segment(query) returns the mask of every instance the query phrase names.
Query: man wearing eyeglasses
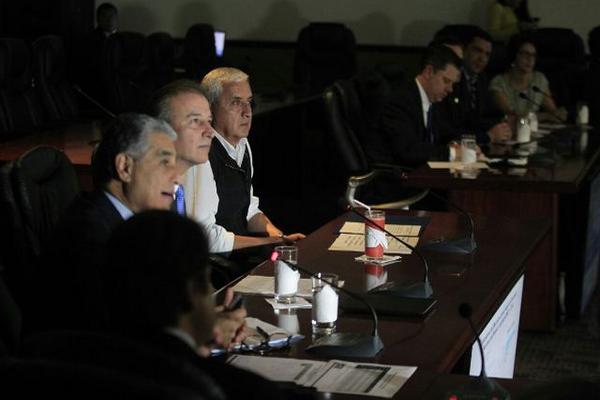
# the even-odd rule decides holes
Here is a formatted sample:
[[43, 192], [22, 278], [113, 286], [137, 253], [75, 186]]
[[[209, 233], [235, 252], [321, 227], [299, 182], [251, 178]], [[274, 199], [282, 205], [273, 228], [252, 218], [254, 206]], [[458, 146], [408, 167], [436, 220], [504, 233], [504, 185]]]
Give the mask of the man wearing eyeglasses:
[[236, 68], [218, 68], [209, 72], [203, 79], [201, 84], [210, 105], [213, 116], [213, 126], [216, 132], [209, 154], [209, 162], [191, 168], [186, 174], [184, 181], [186, 189], [185, 197], [187, 214], [201, 223], [208, 233], [210, 252], [226, 252], [239, 248], [301, 239], [305, 236], [298, 233], [285, 236], [259, 208], [259, 199], [253, 194], [252, 179], [253, 173], [252, 154], [248, 139], [252, 121], [252, 105], [253, 97], [248, 75]]

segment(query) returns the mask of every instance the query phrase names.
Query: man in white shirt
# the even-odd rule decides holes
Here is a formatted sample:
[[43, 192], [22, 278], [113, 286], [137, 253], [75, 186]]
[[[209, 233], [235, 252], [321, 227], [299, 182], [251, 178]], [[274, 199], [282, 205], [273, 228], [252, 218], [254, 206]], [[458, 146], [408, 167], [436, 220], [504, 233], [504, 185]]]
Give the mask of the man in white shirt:
[[[190, 168], [186, 174], [183, 183], [186, 188], [186, 199], [187, 214], [201, 223], [208, 232], [210, 252], [226, 252], [239, 248], [301, 239], [305, 236], [299, 233], [284, 235], [259, 208], [259, 199], [254, 195], [251, 181], [253, 173], [251, 150], [247, 138], [250, 130], [252, 118], [252, 93], [247, 74], [235, 68], [218, 68], [208, 73], [202, 81], [201, 85], [210, 105], [213, 116], [213, 126], [216, 130], [209, 157], [209, 162]], [[263, 237], [251, 236], [264, 233]]]

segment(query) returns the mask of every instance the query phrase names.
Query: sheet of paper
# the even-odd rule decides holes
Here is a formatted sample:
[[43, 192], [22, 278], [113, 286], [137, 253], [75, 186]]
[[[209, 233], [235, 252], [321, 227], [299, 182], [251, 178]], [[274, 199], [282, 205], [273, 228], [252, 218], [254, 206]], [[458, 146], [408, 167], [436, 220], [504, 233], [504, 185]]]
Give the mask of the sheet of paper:
[[489, 168], [487, 164], [482, 162], [477, 162], [466, 165], [459, 161], [448, 162], [444, 161], [429, 161], [428, 166], [432, 169], [449, 169], [462, 170], [467, 168], [472, 169], [487, 169]]
[[318, 361], [282, 358], [271, 357], [265, 358], [250, 356], [233, 356], [228, 359], [228, 363], [254, 372], [269, 379], [277, 381], [290, 381], [303, 386], [316, 388], [319, 392], [324, 392], [390, 398], [401, 388], [417, 369], [416, 367], [399, 366], [365, 363], [358, 363], [336, 360], [331, 360], [327, 363]]
[[314, 382], [318, 377], [319, 369], [327, 363], [322, 361], [294, 359], [290, 358], [270, 357], [266, 358], [255, 356], [237, 355], [233, 355], [226, 361], [231, 365], [254, 372], [270, 380], [281, 382], [293, 382], [302, 386], [307, 386], [306, 382]]
[[[354, 234], [345, 234], [343, 233], [338, 236], [329, 248], [330, 251], [345, 251], [364, 252], [365, 245], [364, 242], [364, 235]], [[388, 247], [384, 252], [388, 254], [411, 254], [412, 251], [407, 247], [395, 239], [390, 237], [386, 237], [388, 241]], [[418, 242], [418, 237], [405, 237], [399, 237], [414, 248]]]
[[[419, 236], [421, 227], [420, 225], [409, 225], [389, 224], [385, 224], [385, 229], [391, 233], [398, 236]], [[340, 229], [340, 233], [357, 234], [364, 234], [365, 224], [361, 222], [355, 222], [347, 221]]]

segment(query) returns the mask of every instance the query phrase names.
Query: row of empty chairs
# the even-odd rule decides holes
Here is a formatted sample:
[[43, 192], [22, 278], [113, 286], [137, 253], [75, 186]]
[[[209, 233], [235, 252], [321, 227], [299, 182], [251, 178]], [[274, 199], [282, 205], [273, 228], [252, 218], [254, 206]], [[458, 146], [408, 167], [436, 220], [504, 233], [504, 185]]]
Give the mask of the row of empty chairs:
[[78, 116], [79, 110], [75, 92], [67, 80], [65, 58], [62, 41], [59, 37], [49, 35], [38, 38], [30, 47], [23, 39], [5, 38], [0, 38], [0, 140], [6, 140], [33, 132], [45, 126], [55, 124], [60, 121], [71, 120]]

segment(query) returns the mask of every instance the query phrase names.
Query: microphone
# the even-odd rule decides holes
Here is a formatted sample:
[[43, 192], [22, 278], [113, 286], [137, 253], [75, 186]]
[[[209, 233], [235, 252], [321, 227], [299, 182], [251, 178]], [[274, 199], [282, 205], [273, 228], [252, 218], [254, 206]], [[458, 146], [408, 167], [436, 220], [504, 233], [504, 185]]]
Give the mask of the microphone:
[[[398, 297], [404, 297], [426, 299], [432, 297], [433, 291], [429, 278], [429, 267], [426, 260], [418, 249], [406, 242], [383, 227], [382, 230], [388, 235], [404, 245], [417, 255], [423, 264], [424, 268], [424, 272], [423, 281], [419, 283], [416, 283], [404, 288], [394, 288], [388, 291]], [[354, 202], [347, 205], [346, 208], [358, 216], [366, 222], [375, 226], [377, 224], [369, 218], [358, 212], [353, 204], [357, 202], [355, 199]], [[382, 293], [385, 291], [378, 291], [378, 293]]]
[[[538, 109], [542, 108], [542, 104], [536, 102], [531, 99], [528, 95], [523, 92], [519, 92], [519, 97], [538, 107]], [[554, 111], [547, 111], [558, 120], [563, 123], [567, 123], [566, 119], [559, 115]], [[536, 92], [541, 93], [546, 96], [551, 98], [552, 97], [548, 94], [547, 94], [542, 91], [537, 86], [533, 86], [533, 90]]]
[[483, 348], [479, 334], [473, 323], [471, 316], [473, 311], [471, 305], [467, 303], [462, 303], [459, 307], [459, 313], [461, 317], [467, 320], [476, 339], [478, 345], [481, 361], [481, 370], [478, 379], [464, 386], [456, 395], [461, 399], [489, 399], [506, 400], [510, 399], [510, 395], [507, 390], [500, 385], [495, 381], [487, 376], [485, 368], [484, 353]]
[[[370, 312], [373, 324], [372, 334], [368, 335], [363, 333], [337, 332], [317, 338], [311, 345], [306, 348], [306, 351], [315, 355], [323, 357], [347, 357], [370, 358], [375, 357], [384, 347], [383, 343], [378, 334], [378, 320], [377, 315], [373, 307], [361, 296], [336, 284], [328, 282], [329, 285], [366, 305]], [[297, 270], [316, 279], [322, 279], [318, 275], [296, 264], [292, 264], [286, 260], [279, 258], [279, 253], [274, 250], [271, 256], [271, 261], [279, 260], [287, 265], [294, 270]]]
[[80, 94], [97, 107], [103, 112], [107, 115], [112, 118], [116, 118], [116, 115], [112, 112], [102, 105], [92, 97], [85, 92], [79, 85], [75, 84], [73, 84], [73, 88]]
[[442, 196], [432, 191], [428, 192], [444, 203], [460, 212], [464, 217], [465, 215], [469, 223], [469, 235], [463, 238], [449, 239], [442, 237], [431, 241], [420, 247], [426, 250], [436, 252], [442, 252], [464, 254], [470, 254], [477, 249], [477, 244], [475, 240], [474, 229], [474, 222], [470, 214], [453, 202], [449, 201]]
[[[474, 222], [469, 213], [459, 206], [436, 193], [430, 190], [428, 193], [433, 195], [437, 199], [441, 201], [452, 208], [456, 209], [460, 213], [468, 219], [469, 223], [469, 232], [468, 236], [463, 238], [449, 239], [442, 237], [438, 239], [435, 239], [421, 246], [421, 248], [428, 251], [461, 254], [472, 254], [477, 248], [474, 232]], [[391, 169], [400, 179], [407, 179], [406, 171], [412, 171], [412, 168], [401, 166], [396, 166]]]
[[532, 89], [534, 92], [543, 94], [545, 97], [553, 99], [552, 98], [552, 96], [548, 93], [544, 91], [536, 85], [532, 85]]

